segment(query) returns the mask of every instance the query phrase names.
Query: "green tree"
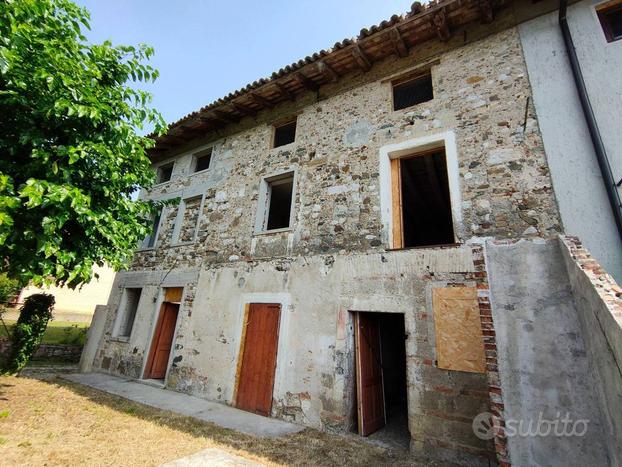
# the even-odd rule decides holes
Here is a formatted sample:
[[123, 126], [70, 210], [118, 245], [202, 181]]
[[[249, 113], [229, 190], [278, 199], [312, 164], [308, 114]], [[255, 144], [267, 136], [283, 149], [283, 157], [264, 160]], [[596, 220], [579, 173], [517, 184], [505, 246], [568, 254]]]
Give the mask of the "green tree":
[[139, 133], [149, 128], [159, 135], [166, 129], [162, 116], [150, 106], [151, 95], [138, 87], [141, 82], [154, 81], [159, 73], [146, 63], [154, 51], [149, 46], [114, 46], [108, 42], [98, 45], [89, 44], [82, 31], [89, 26], [89, 12], [67, 0], [0, 0], [0, 270], [23, 283], [54, 283], [74, 287], [91, 279], [93, 265], [107, 264], [116, 268], [125, 266], [137, 244], [148, 232], [149, 216], [157, 207], [152, 203], [131, 200], [131, 196], [138, 188], [152, 186], [154, 177], [146, 152], [155, 142]]

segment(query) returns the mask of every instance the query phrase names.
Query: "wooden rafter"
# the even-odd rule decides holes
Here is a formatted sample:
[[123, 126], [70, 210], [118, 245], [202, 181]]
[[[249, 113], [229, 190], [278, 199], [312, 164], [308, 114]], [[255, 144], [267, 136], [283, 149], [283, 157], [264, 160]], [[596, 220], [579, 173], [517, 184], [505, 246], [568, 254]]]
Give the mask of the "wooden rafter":
[[319, 85], [306, 76], [301, 73], [302, 72], [298, 72], [293, 75], [296, 80], [306, 89], [313, 92], [317, 92], [319, 89]]
[[273, 108], [274, 104], [270, 101], [264, 97], [256, 93], [251, 93], [248, 93], [252, 100], [253, 100], [258, 104], [263, 107], [269, 108]]
[[241, 104], [233, 102], [234, 103], [231, 103], [232, 107], [234, 108], [240, 113], [246, 116], [254, 116], [258, 113], [255, 110]]
[[337, 81], [339, 77], [338, 73], [324, 61], [320, 59], [317, 63], [317, 65], [318, 71], [330, 81], [333, 82]]
[[479, 0], [479, 6], [483, 23], [487, 24], [491, 23], [494, 19], [494, 12], [493, 7], [492, 0]]
[[240, 119], [237, 117], [229, 113], [216, 109], [215, 108], [212, 112], [213, 114], [217, 119], [227, 123], [238, 123]]
[[274, 82], [273, 84], [282, 96], [286, 99], [293, 101], [295, 100], [295, 95], [285, 88], [282, 84], [278, 82]]
[[358, 44], [354, 44], [352, 48], [352, 54], [358, 66], [364, 71], [369, 71], [372, 65], [369, 59], [362, 50]]
[[389, 32], [389, 36], [395, 48], [397, 54], [401, 57], [406, 57], [408, 54], [408, 48], [405, 43], [397, 27], [393, 27]]
[[432, 16], [431, 21], [431, 27], [435, 30], [437, 35], [441, 41], [447, 41], [451, 38], [451, 33], [446, 13], [445, 8], [441, 8]]

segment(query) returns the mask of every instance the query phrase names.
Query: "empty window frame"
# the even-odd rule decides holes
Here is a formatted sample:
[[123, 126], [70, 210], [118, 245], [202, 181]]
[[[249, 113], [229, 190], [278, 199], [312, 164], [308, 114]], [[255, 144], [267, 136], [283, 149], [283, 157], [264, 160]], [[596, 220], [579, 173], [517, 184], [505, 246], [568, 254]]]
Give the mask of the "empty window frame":
[[440, 148], [406, 157], [391, 160], [391, 168], [393, 227], [393, 248], [407, 248], [451, 244], [455, 243], [450, 194], [445, 153], [444, 149]]
[[420, 103], [428, 101], [433, 99], [433, 87], [431, 73], [406, 80], [400, 80], [392, 82], [393, 102], [393, 106], [394, 110], [398, 110], [413, 106]]
[[142, 247], [145, 248], [153, 248], [155, 245], [159, 229], [162, 211], [159, 211], [152, 216], [152, 220], [150, 232], [144, 240]]
[[258, 215], [257, 232], [270, 231], [289, 228], [291, 224], [294, 184], [294, 172], [287, 173], [264, 179], [261, 184], [260, 205]]
[[180, 210], [177, 215], [173, 238], [175, 239], [175, 243], [186, 243], [193, 242], [196, 237], [196, 233], [202, 207], [202, 196], [195, 196], [197, 197], [187, 198], [182, 200], [178, 209]]
[[297, 121], [298, 120], [294, 119], [286, 123], [274, 126], [273, 147], [275, 148], [295, 142]]
[[140, 288], [125, 288], [123, 294], [117, 317], [115, 335], [117, 337], [129, 338], [132, 330], [141, 295], [142, 289]]
[[213, 149], [211, 147], [206, 149], [195, 154], [194, 156], [193, 173], [194, 173], [209, 169], [211, 162]]
[[607, 42], [613, 42], [622, 39], [622, 0], [613, 0], [600, 5], [596, 7], [597, 14], [605, 35]]
[[172, 162], [158, 167], [157, 172], [157, 183], [163, 183], [167, 182], [171, 180], [174, 164], [174, 162]]

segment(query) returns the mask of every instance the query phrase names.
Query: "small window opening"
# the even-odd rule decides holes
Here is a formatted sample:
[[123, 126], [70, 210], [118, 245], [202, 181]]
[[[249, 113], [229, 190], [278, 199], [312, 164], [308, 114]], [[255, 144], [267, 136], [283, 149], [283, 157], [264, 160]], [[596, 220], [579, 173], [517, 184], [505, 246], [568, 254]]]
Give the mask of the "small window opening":
[[123, 307], [118, 318], [119, 322], [117, 334], [118, 337], [129, 337], [131, 334], [142, 290], [141, 288], [125, 288], [125, 298]]
[[411, 157], [392, 160], [393, 184], [394, 227], [393, 232], [395, 248], [403, 248], [450, 244], [455, 243], [445, 152], [441, 149]]
[[596, 9], [598, 17], [606, 37], [607, 42], [613, 42], [622, 39], [622, 1], [618, 0], [605, 3]]
[[144, 243], [146, 247], [151, 248], [155, 245], [156, 240], [161, 217], [161, 211], [153, 216], [152, 224], [150, 232], [146, 238]]
[[294, 178], [293, 173], [291, 173], [281, 177], [267, 181], [267, 213], [264, 230], [272, 230], [286, 228], [290, 227], [290, 223], [292, 199]]
[[295, 142], [296, 128], [297, 121], [294, 120], [285, 124], [274, 127], [274, 148]]
[[404, 82], [393, 83], [393, 98], [394, 110], [398, 110], [413, 106], [420, 103], [428, 101], [433, 99], [433, 87], [431, 74], [427, 74], [427, 75]]
[[195, 160], [194, 173], [199, 172], [208, 169], [210, 166], [212, 155], [212, 147], [196, 154], [195, 156]]
[[158, 174], [157, 179], [157, 183], [164, 183], [170, 181], [172, 176], [173, 169], [174, 163], [170, 163], [159, 167], [157, 172]]

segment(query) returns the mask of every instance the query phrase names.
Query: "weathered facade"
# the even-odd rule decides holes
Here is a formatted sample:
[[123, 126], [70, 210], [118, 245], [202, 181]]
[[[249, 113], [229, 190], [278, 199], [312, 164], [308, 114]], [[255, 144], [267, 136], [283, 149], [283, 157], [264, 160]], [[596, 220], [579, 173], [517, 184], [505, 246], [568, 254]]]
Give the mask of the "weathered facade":
[[[496, 341], [489, 300], [484, 250], [484, 240], [550, 237], [562, 232], [561, 222], [535, 110], [517, 23], [552, 7], [552, 1], [524, 10], [510, 2], [479, 2], [492, 5], [495, 17], [477, 17], [450, 31], [447, 39], [441, 27], [437, 38], [409, 45], [406, 53], [396, 53], [283, 102], [221, 128], [162, 146], [154, 156], [154, 169], [173, 166], [171, 177], [140, 196], [151, 199], [180, 198], [180, 204], [165, 208], [159, 220], [156, 239], [137, 251], [130, 269], [117, 274], [92, 369], [133, 378], [149, 376], [162, 305], [170, 288], [183, 288], [163, 383], [166, 387], [235, 406], [251, 304], [280, 304], [280, 315], [271, 415], [315, 428], [340, 432], [356, 431], [358, 420], [356, 335], [357, 317], [366, 313], [400, 315], [404, 322], [406, 399], [411, 451], [415, 454], [451, 462], [482, 463], [505, 456], [503, 440], [481, 440], [473, 432], [472, 419], [487, 410], [502, 419], [503, 403], [496, 362]], [[447, 245], [402, 249], [396, 240], [395, 161], [432, 150], [444, 153], [453, 238]], [[476, 289], [475, 308], [482, 359], [481, 369], [455, 370], [439, 367], [439, 334], [433, 290], [450, 287]], [[292, 179], [290, 221], [285, 228], [265, 229], [266, 187], [285, 174]], [[393, 90], [396, 80], [430, 71], [434, 99], [394, 111]], [[296, 117], [295, 141], [273, 149], [274, 126]], [[127, 289], [140, 290], [129, 330], [119, 335], [119, 323], [129, 300]], [[207, 151], [211, 157], [209, 168], [194, 173], [196, 159]], [[458, 5], [450, 0], [421, 10], [410, 18], [437, 13], [442, 5]], [[451, 338], [469, 338], [459, 324]]]

